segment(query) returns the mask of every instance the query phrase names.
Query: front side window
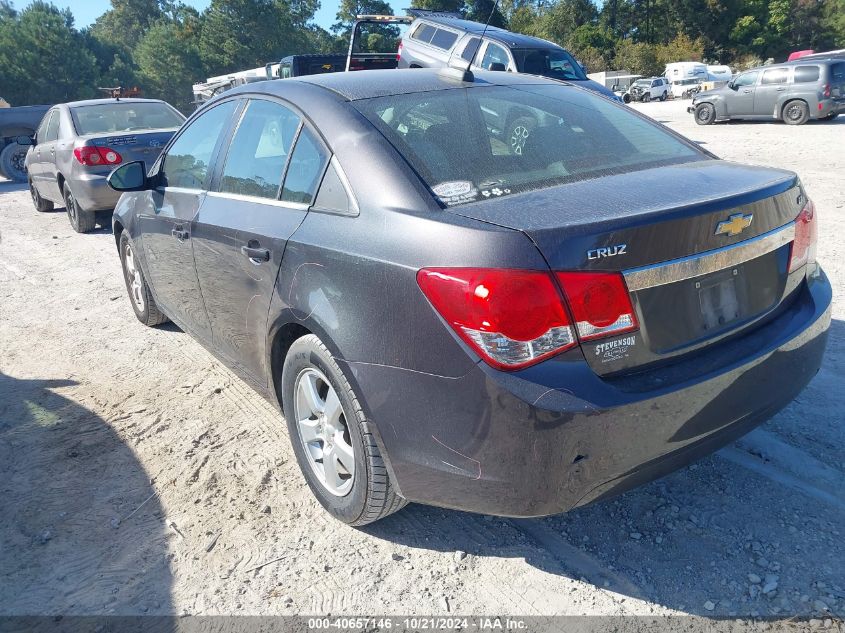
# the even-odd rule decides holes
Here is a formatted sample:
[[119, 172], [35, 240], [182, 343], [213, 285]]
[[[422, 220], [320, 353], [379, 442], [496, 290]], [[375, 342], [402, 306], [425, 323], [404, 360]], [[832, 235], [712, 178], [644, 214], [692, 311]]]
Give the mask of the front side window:
[[277, 103], [260, 100], [251, 100], [242, 116], [228, 151], [219, 190], [223, 192], [272, 199], [277, 199], [289, 151], [301, 119], [292, 111]]
[[788, 70], [785, 68], [778, 68], [774, 69], [766, 70], [763, 74], [761, 85], [785, 84], [788, 79]]
[[162, 185], [168, 187], [180, 187], [192, 189], [205, 189], [210, 161], [221, 133], [238, 105], [237, 101], [228, 101], [214, 107], [201, 114], [186, 127], [171, 146], [163, 160], [160, 173]]
[[443, 205], [450, 206], [602, 176], [707, 159], [700, 150], [664, 131], [656, 125], [594, 94], [561, 85], [525, 85], [517, 88], [500, 86], [397, 95], [357, 101], [352, 104], [374, 124], [405, 159]]
[[481, 67], [488, 70], [490, 69], [492, 64], [496, 63], [501, 64], [507, 69], [509, 65], [509, 61], [507, 53], [504, 48], [490, 42], [487, 47], [481, 63]]
[[742, 74], [734, 81], [734, 85], [740, 87], [752, 86], [756, 83], [759, 72], [757, 71], [746, 72]]
[[325, 169], [328, 157], [322, 146], [315, 136], [307, 127], [303, 127], [295, 146], [286, 174], [281, 199], [285, 201], [306, 204], [311, 204]]

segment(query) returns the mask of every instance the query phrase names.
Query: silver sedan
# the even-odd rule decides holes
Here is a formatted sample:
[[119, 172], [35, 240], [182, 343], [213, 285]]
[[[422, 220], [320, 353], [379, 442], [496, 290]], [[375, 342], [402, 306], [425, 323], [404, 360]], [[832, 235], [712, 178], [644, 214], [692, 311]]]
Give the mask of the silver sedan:
[[141, 99], [97, 99], [56, 105], [47, 112], [33, 137], [20, 137], [18, 143], [32, 145], [25, 160], [30, 190], [35, 207], [39, 212], [50, 211], [56, 203], [65, 207], [72, 226], [77, 232], [87, 232], [95, 228], [97, 212], [115, 208], [119, 194], [107, 186], [106, 178], [114, 167], [125, 162], [144, 161], [149, 166], [155, 161], [163, 148], [186, 118], [164, 101]]

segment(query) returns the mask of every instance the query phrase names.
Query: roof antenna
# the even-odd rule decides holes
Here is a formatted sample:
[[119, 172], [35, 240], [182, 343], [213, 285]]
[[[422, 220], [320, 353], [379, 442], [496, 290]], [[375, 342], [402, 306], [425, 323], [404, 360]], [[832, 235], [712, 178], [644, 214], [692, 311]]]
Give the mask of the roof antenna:
[[495, 0], [493, 7], [490, 13], [486, 22], [479, 41], [467, 66], [466, 71], [469, 72], [472, 65], [476, 57], [477, 53], [480, 48], [487, 30], [494, 14], [497, 9], [499, 0]]

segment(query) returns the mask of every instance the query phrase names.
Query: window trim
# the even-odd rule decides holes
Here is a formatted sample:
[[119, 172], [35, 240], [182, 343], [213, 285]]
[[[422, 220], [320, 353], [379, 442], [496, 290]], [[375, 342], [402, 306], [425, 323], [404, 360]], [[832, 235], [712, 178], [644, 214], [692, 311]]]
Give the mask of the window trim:
[[316, 206], [316, 204], [311, 205], [311, 210], [318, 213], [348, 217], [358, 217], [360, 214], [360, 207], [347, 176], [335, 154], [331, 154], [320, 178], [320, 182], [317, 188], [314, 199], [315, 204], [324, 181], [330, 166], [334, 169], [346, 193], [348, 199], [353, 211], [344, 212], [334, 209]]

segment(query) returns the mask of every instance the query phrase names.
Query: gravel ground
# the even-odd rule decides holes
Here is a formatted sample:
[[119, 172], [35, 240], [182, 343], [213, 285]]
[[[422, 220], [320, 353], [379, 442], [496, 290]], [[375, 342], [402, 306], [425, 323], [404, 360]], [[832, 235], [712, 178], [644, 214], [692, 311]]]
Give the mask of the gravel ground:
[[663, 479], [608, 502], [542, 520], [506, 520], [414, 505], [366, 529], [352, 529], [328, 519], [309, 493], [296, 465], [280, 414], [176, 327], [148, 329], [136, 322], [127, 299], [112, 236], [106, 229], [90, 235], [74, 235], [62, 210], [38, 215], [23, 186], [0, 183], [0, 614], [411, 614], [452, 613], [585, 614], [812, 615], [823, 618], [845, 613], [845, 495], [843, 359], [845, 355], [845, 209], [845, 119], [799, 127], [765, 123], [738, 123], [696, 127], [681, 101], [634, 106], [727, 159], [797, 170], [821, 214], [819, 256], [835, 286], [834, 319], [826, 362], [807, 390], [781, 414], [734, 446]]

